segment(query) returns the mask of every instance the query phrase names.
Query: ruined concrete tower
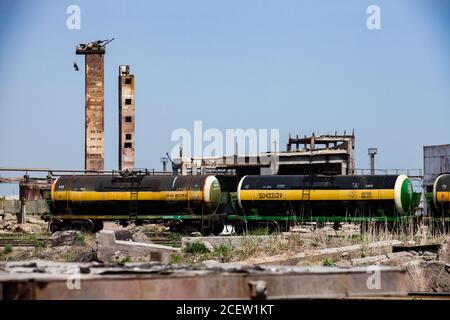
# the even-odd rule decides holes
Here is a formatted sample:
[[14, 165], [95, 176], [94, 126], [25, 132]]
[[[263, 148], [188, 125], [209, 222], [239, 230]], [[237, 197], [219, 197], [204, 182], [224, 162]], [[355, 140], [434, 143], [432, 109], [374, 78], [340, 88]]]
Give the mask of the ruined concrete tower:
[[119, 68], [119, 76], [118, 80], [119, 88], [119, 170], [133, 170], [135, 166], [135, 108], [134, 79], [134, 75], [130, 74], [128, 65], [121, 65]]
[[104, 170], [104, 63], [105, 45], [113, 40], [105, 40], [103, 41], [98, 41], [77, 45], [76, 52], [77, 55], [85, 55], [85, 170]]

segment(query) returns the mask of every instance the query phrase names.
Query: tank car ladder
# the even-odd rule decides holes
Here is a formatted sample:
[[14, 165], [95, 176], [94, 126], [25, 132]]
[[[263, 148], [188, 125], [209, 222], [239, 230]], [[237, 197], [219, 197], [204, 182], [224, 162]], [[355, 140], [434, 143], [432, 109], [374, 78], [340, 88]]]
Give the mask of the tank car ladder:
[[[307, 186], [303, 185], [301, 203], [301, 223], [305, 222], [304, 221], [305, 216], [305, 212], [308, 214], [310, 214], [310, 205], [311, 189], [309, 188], [305, 189], [305, 187]], [[307, 208], [305, 208], [305, 203], [306, 201]]]
[[131, 186], [132, 188], [130, 194], [130, 205], [129, 212], [130, 218], [131, 220], [135, 220], [137, 219], [138, 207], [138, 194], [139, 196], [138, 189], [138, 185], [134, 187], [132, 182]]
[[303, 201], [307, 200], [305, 201], [310, 201], [310, 197], [311, 191], [310, 189], [302, 189], [302, 199]]

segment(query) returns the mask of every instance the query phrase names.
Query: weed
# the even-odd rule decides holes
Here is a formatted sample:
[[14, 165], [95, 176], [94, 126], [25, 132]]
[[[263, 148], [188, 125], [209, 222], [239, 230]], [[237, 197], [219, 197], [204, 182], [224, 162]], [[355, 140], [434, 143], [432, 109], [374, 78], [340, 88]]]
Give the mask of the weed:
[[171, 257], [171, 263], [174, 264], [178, 264], [183, 262], [183, 256], [180, 254], [173, 254]]
[[132, 258], [129, 256], [127, 256], [123, 258], [119, 261], [119, 264], [123, 264], [121, 265], [132, 262]]
[[168, 239], [169, 240], [175, 242], [180, 242], [181, 240], [181, 234], [174, 232], [170, 232], [167, 237]]
[[221, 262], [229, 262], [232, 256], [232, 247], [228, 245], [224, 244], [221, 244], [217, 246], [213, 248], [215, 249], [214, 250], [213, 255], [219, 258]]
[[336, 261], [332, 260], [334, 259], [327, 259], [329, 258], [325, 259], [322, 263], [322, 266], [329, 267], [336, 267]]
[[195, 242], [191, 242], [187, 243], [184, 249], [185, 252], [187, 253], [196, 254], [200, 254], [209, 253], [209, 251], [205, 244], [199, 241], [193, 241]]
[[37, 240], [35, 243], [35, 248], [46, 248], [47, 246], [46, 242], [42, 240]]
[[8, 254], [12, 252], [13, 250], [13, 249], [12, 245], [8, 244], [6, 244], [3, 251], [5, 253], [3, 254]]
[[270, 234], [269, 229], [268, 227], [258, 227], [260, 228], [256, 228], [248, 232], [248, 235], [255, 236], [259, 236], [268, 235]]
[[75, 236], [75, 240], [81, 244], [85, 244], [85, 235], [82, 233], [77, 233]]
[[73, 252], [69, 253], [64, 256], [64, 261], [69, 262], [76, 262], [77, 260], [77, 254]]

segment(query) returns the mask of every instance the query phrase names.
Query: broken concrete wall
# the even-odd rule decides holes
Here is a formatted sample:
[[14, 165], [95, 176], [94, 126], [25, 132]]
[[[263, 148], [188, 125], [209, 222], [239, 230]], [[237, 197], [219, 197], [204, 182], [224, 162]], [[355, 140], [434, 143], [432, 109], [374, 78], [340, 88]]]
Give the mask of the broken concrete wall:
[[174, 248], [167, 246], [153, 244], [119, 240], [117, 240], [113, 231], [109, 230], [104, 230], [96, 234], [97, 246], [97, 258], [101, 261], [107, 262], [118, 261], [125, 261], [129, 259], [134, 261], [138, 261], [144, 258], [150, 258], [144, 260], [159, 262], [165, 264], [170, 263], [172, 253], [180, 251], [180, 249]]
[[[0, 216], [6, 217], [8, 218], [4, 220], [12, 219], [11, 215], [15, 220], [17, 215], [20, 211], [21, 205], [20, 200], [0, 200]], [[46, 200], [25, 200], [25, 215], [35, 215], [39, 216], [46, 213], [50, 213], [50, 210]]]

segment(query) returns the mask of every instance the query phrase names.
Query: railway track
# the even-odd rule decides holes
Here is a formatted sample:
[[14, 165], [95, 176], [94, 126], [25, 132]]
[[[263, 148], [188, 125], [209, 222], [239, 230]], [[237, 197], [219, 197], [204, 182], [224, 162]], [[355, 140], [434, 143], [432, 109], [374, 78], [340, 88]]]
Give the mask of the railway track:
[[153, 233], [148, 233], [146, 234], [149, 238], [151, 242], [155, 244], [168, 246], [177, 247], [181, 247], [181, 235], [178, 239], [178, 237], [174, 237], [168, 232], [161, 232], [155, 233], [151, 232]]
[[169, 246], [176, 247], [180, 247], [181, 245], [181, 241], [176, 241], [165, 238], [151, 237], [150, 238], [151, 242], [155, 244]]
[[8, 245], [15, 247], [43, 247], [47, 246], [50, 242], [50, 238], [41, 236], [30, 235], [8, 234], [0, 234], [0, 247], [4, 247]]
[[450, 293], [446, 292], [409, 292], [409, 297], [413, 299], [422, 300], [450, 300]]

